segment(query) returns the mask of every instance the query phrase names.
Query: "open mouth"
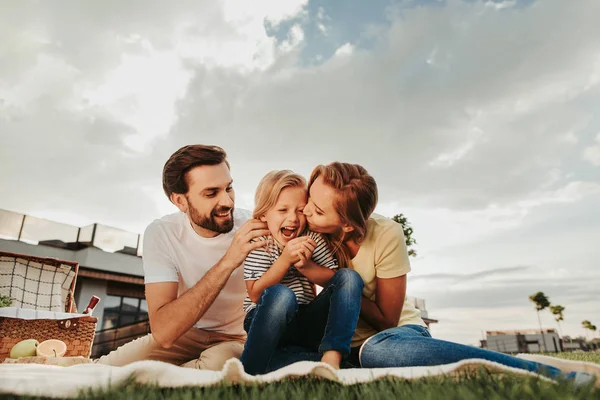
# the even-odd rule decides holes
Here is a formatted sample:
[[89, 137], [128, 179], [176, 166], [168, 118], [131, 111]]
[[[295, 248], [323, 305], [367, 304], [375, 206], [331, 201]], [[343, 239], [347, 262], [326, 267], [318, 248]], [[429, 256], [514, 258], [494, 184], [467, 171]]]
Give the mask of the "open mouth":
[[289, 240], [293, 239], [297, 234], [298, 226], [294, 227], [291, 227], [287, 226], [289, 227], [284, 227], [280, 230], [282, 235], [284, 239]]
[[230, 210], [219, 212], [217, 212], [213, 213], [214, 216], [220, 218], [229, 218], [231, 215], [231, 208]]

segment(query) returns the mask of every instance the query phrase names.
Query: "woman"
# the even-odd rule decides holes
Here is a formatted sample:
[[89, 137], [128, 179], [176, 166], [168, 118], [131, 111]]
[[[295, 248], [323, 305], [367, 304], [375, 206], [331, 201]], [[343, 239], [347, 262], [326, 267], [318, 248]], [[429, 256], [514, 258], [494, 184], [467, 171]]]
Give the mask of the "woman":
[[[418, 311], [411, 303], [405, 301], [406, 287], [406, 276], [410, 268], [402, 227], [392, 220], [372, 215], [378, 199], [376, 182], [362, 166], [337, 162], [328, 165], [315, 167], [309, 182], [309, 200], [304, 210], [310, 229], [326, 236], [337, 256], [340, 266], [354, 269], [363, 278], [364, 286], [359, 322], [353, 338], [349, 366], [370, 368], [389, 367], [428, 366], [452, 363], [466, 359], [484, 359], [512, 367], [540, 373], [551, 378], [563, 376], [582, 382], [592, 380], [590, 375], [565, 371], [554, 367], [524, 360], [500, 353], [432, 338]], [[278, 361], [294, 362], [303, 359], [315, 359], [307, 353], [294, 353], [295, 349], [285, 349], [288, 353], [279, 355]]]

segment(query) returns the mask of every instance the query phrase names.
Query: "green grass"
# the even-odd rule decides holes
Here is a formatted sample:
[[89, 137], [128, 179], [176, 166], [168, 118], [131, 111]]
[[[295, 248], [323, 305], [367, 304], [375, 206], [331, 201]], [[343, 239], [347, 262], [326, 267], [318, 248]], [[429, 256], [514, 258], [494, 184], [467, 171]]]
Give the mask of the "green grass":
[[[312, 378], [289, 380], [273, 384], [255, 385], [240, 385], [224, 384], [207, 388], [198, 388], [163, 389], [146, 385], [138, 385], [131, 381], [117, 388], [105, 391], [82, 392], [79, 398], [116, 400], [121, 399], [220, 399], [265, 399], [272, 398], [290, 400], [334, 399], [341, 398], [365, 400], [387, 398], [395, 398], [404, 400], [415, 399], [442, 399], [447, 400], [462, 399], [600, 399], [600, 390], [589, 387], [575, 388], [565, 381], [555, 384], [540, 380], [534, 377], [525, 377], [514, 375], [491, 375], [483, 370], [478, 373], [469, 373], [456, 377], [440, 377], [411, 381], [405, 381], [389, 379], [360, 385], [346, 386], [320, 379]], [[600, 353], [574, 353], [558, 355], [563, 358], [600, 363]]]
[[567, 353], [552, 353], [544, 354], [551, 356], [566, 359], [578, 361], [582, 361], [591, 362], [595, 363], [600, 364], [600, 351], [596, 351], [594, 352], [589, 352]]

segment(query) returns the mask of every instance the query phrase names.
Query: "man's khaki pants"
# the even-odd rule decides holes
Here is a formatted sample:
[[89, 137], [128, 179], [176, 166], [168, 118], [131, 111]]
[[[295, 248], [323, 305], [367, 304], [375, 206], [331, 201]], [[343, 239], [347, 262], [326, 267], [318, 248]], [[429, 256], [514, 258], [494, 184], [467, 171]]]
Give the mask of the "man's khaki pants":
[[151, 334], [144, 336], [122, 346], [108, 354], [96, 360], [95, 363], [114, 366], [122, 366], [139, 360], [153, 360], [166, 362], [184, 367], [208, 370], [221, 370], [228, 359], [240, 357], [244, 347], [245, 335], [230, 335], [202, 330], [197, 328], [192, 328], [183, 335], [168, 349], [162, 348], [153, 338]]

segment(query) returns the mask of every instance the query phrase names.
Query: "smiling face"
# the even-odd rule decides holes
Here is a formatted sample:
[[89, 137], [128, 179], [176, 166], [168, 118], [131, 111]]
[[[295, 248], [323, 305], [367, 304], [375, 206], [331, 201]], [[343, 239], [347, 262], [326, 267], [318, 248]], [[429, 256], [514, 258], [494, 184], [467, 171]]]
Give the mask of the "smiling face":
[[306, 226], [306, 219], [303, 214], [303, 210], [306, 205], [307, 199], [307, 192], [305, 187], [301, 186], [284, 188], [280, 193], [274, 206], [269, 209], [260, 219], [267, 224], [272, 236], [280, 246], [284, 247], [289, 241], [299, 236], [304, 230]]
[[304, 215], [306, 216], [309, 227], [312, 231], [327, 234], [340, 232], [342, 228], [342, 223], [339, 215], [335, 207], [334, 200], [338, 194], [335, 189], [325, 183], [320, 175], [312, 184], [309, 189], [309, 199], [304, 209]]
[[224, 163], [217, 165], [198, 166], [192, 169], [186, 174], [189, 190], [184, 194], [172, 193], [171, 200], [183, 212], [187, 214], [195, 231], [203, 237], [213, 237], [219, 234], [231, 232], [234, 224], [233, 216], [235, 193], [232, 186], [232, 180], [229, 167]]

